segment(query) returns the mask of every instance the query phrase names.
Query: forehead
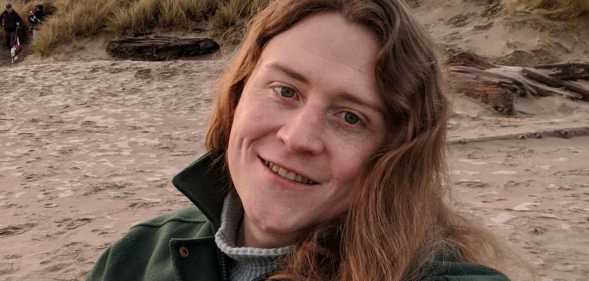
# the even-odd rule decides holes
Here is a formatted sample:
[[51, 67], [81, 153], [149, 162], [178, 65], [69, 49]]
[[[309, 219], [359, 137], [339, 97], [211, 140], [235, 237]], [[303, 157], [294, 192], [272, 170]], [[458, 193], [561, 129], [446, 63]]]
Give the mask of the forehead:
[[270, 40], [264, 51], [265, 54], [273, 53], [278, 49], [287, 49], [290, 51], [306, 52], [316, 56], [319, 59], [323, 59], [335, 62], [339, 62], [340, 66], [344, 66], [367, 72], [372, 72], [376, 58], [376, 54], [379, 48], [376, 37], [366, 28], [360, 25], [347, 20], [343, 15], [335, 12], [330, 12], [310, 16], [302, 20], [289, 29], [279, 34]]
[[368, 92], [376, 92], [375, 66], [379, 45], [377, 39], [370, 30], [358, 24], [351, 22], [338, 13], [324, 13], [308, 17], [299, 22], [289, 29], [279, 34], [269, 41], [262, 54], [259, 63], [261, 69], [277, 64], [284, 65], [304, 75], [308, 78], [326, 87], [335, 87], [360, 94]]

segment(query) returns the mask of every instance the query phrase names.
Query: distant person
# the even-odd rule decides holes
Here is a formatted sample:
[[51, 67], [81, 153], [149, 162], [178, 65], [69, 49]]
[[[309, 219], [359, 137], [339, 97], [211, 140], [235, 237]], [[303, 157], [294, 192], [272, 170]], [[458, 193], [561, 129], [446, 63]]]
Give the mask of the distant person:
[[13, 9], [10, 3], [5, 5], [6, 9], [0, 16], [0, 22], [5, 32], [5, 46], [9, 49], [11, 48], [13, 40], [16, 40], [17, 30], [18, 26], [22, 25], [22, 20], [18, 13]]
[[29, 13], [28, 19], [30, 26], [30, 30], [32, 31], [33, 37], [33, 41], [36, 37], [36, 35], [38, 28], [38, 26], [43, 22], [45, 15], [44, 8], [42, 4], [37, 4]]
[[28, 18], [28, 20], [30, 24], [32, 29], [34, 29], [39, 25], [41, 24], [44, 19], [45, 15], [44, 8], [42, 4], [38, 4], [40, 5], [35, 5], [35, 6], [30, 12]]
[[409, 281], [508, 281], [505, 275], [487, 266], [487, 249], [495, 249], [492, 240], [473, 223], [469, 223], [447, 205], [444, 192], [448, 184], [446, 173], [447, 124], [449, 108], [442, 84], [442, 74], [435, 53], [435, 45], [413, 18], [402, 0], [275, 0], [254, 18], [236, 55], [225, 71], [206, 139], [207, 153], [175, 177], [173, 183], [195, 205], [134, 226], [124, 238], [106, 250], [88, 276], [88, 281], [215, 280], [232, 281]]

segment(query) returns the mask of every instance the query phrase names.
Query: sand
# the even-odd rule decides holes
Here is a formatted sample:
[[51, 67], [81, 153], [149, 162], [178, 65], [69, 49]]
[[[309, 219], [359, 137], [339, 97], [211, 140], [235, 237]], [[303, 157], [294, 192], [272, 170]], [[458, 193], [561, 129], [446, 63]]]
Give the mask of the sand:
[[[82, 280], [102, 251], [125, 234], [130, 226], [144, 220], [191, 204], [170, 183], [171, 176], [201, 155], [204, 132], [213, 102], [213, 81], [225, 63], [222, 59], [189, 61], [149, 62], [117, 61], [106, 59], [103, 53], [96, 54], [94, 44], [85, 54], [50, 60], [31, 59], [13, 66], [0, 63], [0, 280]], [[589, 127], [589, 103], [566, 100], [560, 97], [524, 98], [516, 100], [517, 117], [503, 117], [474, 101], [450, 92], [453, 108], [449, 134], [449, 158], [453, 204], [488, 228], [530, 267], [515, 267], [516, 280], [585, 280], [589, 273], [589, 137], [557, 138], [533, 133], [570, 128], [580, 131]], [[482, 54], [496, 60], [503, 59], [514, 51], [533, 52], [551, 31], [540, 32], [527, 25], [510, 33], [514, 22], [510, 15], [501, 13], [491, 17], [480, 16], [482, 1], [451, 0], [438, 5], [425, 2], [414, 11], [432, 33], [439, 44], [441, 56], [449, 45], [476, 51], [487, 45]], [[571, 53], [551, 50], [548, 57], [566, 61], [589, 50], [586, 44], [571, 44]], [[493, 21], [492, 28], [482, 30], [474, 27]], [[503, 43], [510, 40], [525, 42], [508, 46]], [[524, 41], [529, 37], [542, 38], [537, 42]], [[462, 21], [447, 19], [464, 14]], [[531, 278], [526, 271], [532, 271], [537, 275]], [[561, 38], [562, 45], [572, 42]]]

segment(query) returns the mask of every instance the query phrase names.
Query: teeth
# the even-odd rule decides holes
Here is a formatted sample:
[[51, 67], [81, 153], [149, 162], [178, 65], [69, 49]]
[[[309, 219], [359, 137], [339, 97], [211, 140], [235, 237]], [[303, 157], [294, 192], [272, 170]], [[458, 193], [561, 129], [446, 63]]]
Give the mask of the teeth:
[[306, 183], [306, 181], [302, 176], [298, 175], [295, 176], [295, 181], [299, 182]]
[[296, 177], [296, 174], [292, 172], [287, 172], [289, 173], [286, 173], [285, 177], [289, 179], [294, 181]]
[[270, 164], [270, 166], [273, 172], [278, 173], [280, 168], [276, 165]]
[[265, 164], [276, 174], [286, 179], [307, 185], [311, 185], [315, 183], [311, 180], [305, 177], [283, 168], [269, 161], [264, 161]]
[[288, 174], [288, 171], [285, 169], [281, 167], [279, 167], [278, 170], [278, 174], [281, 175], [281, 176], [286, 178]]

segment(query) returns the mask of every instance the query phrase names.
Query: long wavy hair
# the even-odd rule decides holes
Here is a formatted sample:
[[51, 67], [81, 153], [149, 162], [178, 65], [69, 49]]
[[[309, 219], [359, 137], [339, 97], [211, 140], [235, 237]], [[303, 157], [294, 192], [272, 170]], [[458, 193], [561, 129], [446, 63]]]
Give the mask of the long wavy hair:
[[276, 35], [287, 30], [301, 20], [311, 15], [328, 12], [338, 12], [349, 20], [365, 27], [376, 35], [380, 44], [375, 71], [378, 89], [386, 108], [387, 142], [372, 158], [364, 173], [362, 186], [358, 188], [352, 207], [335, 223], [319, 227], [301, 239], [293, 253], [284, 259], [282, 269], [270, 276], [269, 280], [344, 280], [351, 281], [418, 280], [430, 261], [444, 253], [450, 253], [463, 261], [480, 263], [494, 246], [491, 237], [469, 223], [447, 207], [444, 201], [447, 181], [446, 154], [446, 127], [448, 115], [448, 103], [443, 91], [441, 71], [429, 37], [409, 14], [406, 5], [401, 0], [278, 0], [272, 2], [251, 20], [245, 39], [221, 79], [216, 108], [213, 114], [206, 140], [207, 149], [224, 160], [234, 115], [243, 88], [254, 69], [266, 44]]

